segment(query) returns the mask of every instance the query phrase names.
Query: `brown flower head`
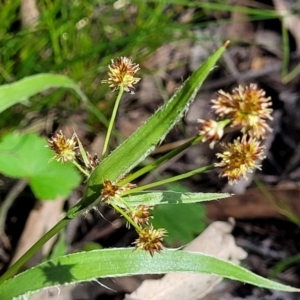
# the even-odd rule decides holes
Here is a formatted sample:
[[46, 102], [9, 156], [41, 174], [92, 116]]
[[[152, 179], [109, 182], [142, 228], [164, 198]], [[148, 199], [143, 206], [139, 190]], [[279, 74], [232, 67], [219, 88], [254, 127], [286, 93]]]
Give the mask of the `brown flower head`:
[[139, 82], [140, 78], [134, 77], [135, 73], [140, 69], [138, 64], [134, 64], [129, 58], [125, 57], [120, 57], [115, 60], [111, 60], [111, 65], [109, 65], [109, 68], [110, 72], [108, 73], [109, 77], [108, 80], [102, 80], [101, 83], [106, 83], [111, 87], [113, 91], [117, 90], [121, 87], [123, 87], [124, 91], [133, 93], [132, 89], [134, 88], [133, 85]]
[[265, 146], [260, 146], [260, 144], [255, 138], [243, 136], [242, 140], [239, 138], [233, 141], [233, 143], [221, 144], [223, 149], [223, 153], [217, 153], [216, 156], [222, 160], [214, 166], [224, 168], [220, 176], [228, 178], [230, 184], [232, 184], [238, 180], [242, 177], [247, 178], [246, 175], [247, 172], [252, 172], [254, 168], [260, 169], [260, 165], [256, 163], [257, 160], [261, 160], [265, 158], [264, 153]]
[[101, 193], [102, 199], [105, 201], [109, 201], [113, 199], [116, 199], [120, 198], [123, 192], [127, 191], [136, 186], [135, 184], [128, 183], [122, 186], [118, 186], [117, 184], [113, 184], [110, 180], [104, 180], [103, 183], [103, 187]]
[[144, 224], [148, 224], [150, 217], [152, 216], [150, 212], [148, 211], [152, 208], [146, 205], [140, 205], [136, 207], [128, 213], [129, 215], [135, 223], [139, 225]]
[[76, 157], [76, 153], [77, 145], [76, 140], [76, 136], [74, 133], [71, 139], [67, 139], [60, 129], [60, 131], [56, 133], [53, 136], [47, 140], [49, 144], [48, 147], [55, 152], [55, 156], [51, 160], [55, 159], [59, 162], [65, 163], [68, 161], [74, 161]]
[[202, 123], [199, 127], [199, 135], [203, 135], [203, 137], [202, 141], [204, 142], [208, 140], [211, 140], [210, 147], [211, 149], [214, 148], [215, 143], [221, 139], [224, 133], [224, 128], [226, 125], [226, 121], [225, 123], [221, 121], [219, 122], [212, 120], [207, 120], [197, 119], [198, 123]]
[[162, 241], [167, 232], [166, 230], [161, 228], [159, 229], [154, 229], [152, 225], [142, 229], [138, 232], [139, 236], [139, 238], [134, 242], [136, 249], [139, 249], [144, 250], [149, 252], [151, 256], [153, 256], [155, 251], [156, 252], [160, 252], [163, 248]]
[[242, 133], [247, 134], [258, 139], [265, 138], [266, 132], [271, 130], [266, 121], [272, 119], [271, 115], [272, 109], [270, 108], [271, 104], [271, 100], [270, 97], [265, 97], [265, 91], [261, 89], [258, 89], [256, 84], [251, 84], [245, 87], [240, 86], [237, 88], [233, 89], [232, 94], [219, 90], [217, 99], [212, 100], [213, 105], [212, 106], [213, 111], [221, 118], [231, 118], [232, 120], [231, 127], [238, 126], [242, 126]]
[[104, 180], [103, 183], [103, 187], [101, 193], [102, 198], [104, 201], [108, 201], [112, 200], [112, 199], [120, 196], [120, 187], [114, 184], [109, 180]]

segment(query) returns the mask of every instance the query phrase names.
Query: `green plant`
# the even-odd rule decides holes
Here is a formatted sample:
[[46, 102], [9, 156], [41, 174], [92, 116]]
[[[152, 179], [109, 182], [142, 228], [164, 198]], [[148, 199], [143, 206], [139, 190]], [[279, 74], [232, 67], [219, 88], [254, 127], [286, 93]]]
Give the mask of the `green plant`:
[[[134, 76], [139, 67], [124, 57], [112, 61], [108, 80], [102, 81], [107, 83], [115, 90], [119, 91], [113, 114], [109, 124], [101, 160], [91, 156], [84, 149], [76, 133], [68, 140], [61, 131], [57, 133], [49, 140], [49, 146], [55, 153], [54, 159], [62, 162], [71, 161], [87, 178], [86, 191], [82, 199], [66, 213], [65, 217], [47, 233], [13, 265], [7, 271], [0, 279], [0, 294], [2, 300], [6, 300], [47, 287], [62, 284], [91, 280], [95, 278], [136, 274], [163, 273], [174, 271], [181, 271], [211, 273], [228, 278], [244, 281], [262, 287], [287, 291], [299, 291], [297, 289], [265, 279], [231, 263], [200, 253], [194, 253], [163, 248], [162, 243], [167, 231], [163, 228], [155, 228], [150, 223], [150, 207], [160, 204], [192, 203], [224, 198], [231, 195], [215, 193], [193, 193], [166, 191], [154, 192], [146, 191], [150, 188], [176, 181], [213, 169], [217, 166], [223, 169], [221, 175], [228, 178], [231, 183], [246, 175], [246, 172], [260, 167], [255, 160], [263, 158], [263, 147], [259, 145], [268, 129], [266, 119], [270, 117], [270, 99], [265, 97], [263, 92], [253, 85], [245, 88], [239, 87], [231, 93], [219, 92], [218, 98], [213, 101], [213, 108], [221, 120], [201, 120], [202, 125], [199, 129], [199, 134], [152, 163], [130, 174], [134, 167], [144, 160], [180, 119], [187, 110], [203, 82], [226, 48], [227, 43], [211, 55], [207, 60], [182, 86], [168, 102], [158, 109], [154, 115], [116, 149], [106, 156], [107, 148], [118, 104], [124, 91], [132, 91], [133, 86], [139, 79]], [[132, 248], [122, 249], [104, 249], [72, 254], [53, 259], [11, 278], [18, 270], [43, 244], [64, 227], [74, 218], [89, 211], [102, 203], [109, 204], [126, 219], [129, 224], [135, 228], [139, 236], [135, 243], [136, 252]], [[211, 147], [222, 137], [224, 127], [229, 125], [235, 127], [242, 126], [242, 138], [223, 145], [224, 151], [218, 154], [220, 162], [214, 165], [205, 166], [180, 175], [143, 186], [136, 187], [131, 181], [154, 169], [189, 147], [205, 140], [211, 140]]]

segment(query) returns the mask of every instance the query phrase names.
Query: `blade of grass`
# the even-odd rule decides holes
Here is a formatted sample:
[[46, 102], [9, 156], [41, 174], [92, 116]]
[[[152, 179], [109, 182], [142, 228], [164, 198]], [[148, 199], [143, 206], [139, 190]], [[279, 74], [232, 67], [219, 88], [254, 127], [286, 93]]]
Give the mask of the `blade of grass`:
[[[155, 191], [151, 192], [142, 192], [137, 195], [133, 194], [122, 198], [126, 204], [132, 207], [136, 207], [143, 204], [150, 206], [165, 204], [175, 204], [182, 203], [186, 204], [203, 202], [222, 199], [226, 198], [231, 196], [231, 194], [225, 193], [192, 193], [186, 192], [162, 191], [158, 192]], [[120, 202], [118, 205], [126, 208], [125, 205]]]
[[16, 104], [21, 103], [28, 99], [32, 96], [50, 88], [67, 88], [71, 89], [76, 92], [76, 93], [87, 106], [90, 111], [95, 114], [98, 119], [107, 126], [108, 122], [105, 116], [97, 109], [93, 105], [82, 91], [75, 82], [68, 77], [63, 75], [51, 74], [44, 73], [42, 74], [34, 75], [26, 77], [20, 80], [13, 83], [7, 84], [0, 86], [0, 113], [12, 106]]
[[300, 290], [286, 285], [275, 282], [257, 275], [241, 267], [234, 264], [202, 253], [169, 250], [165, 249], [160, 254], [156, 254], [152, 257], [147, 253], [143, 251], [135, 251], [131, 248], [121, 249], [115, 249], [95, 250], [87, 252], [82, 252], [68, 255], [46, 262], [28, 270], [4, 282], [0, 287], [1, 300], [10, 300], [14, 298], [25, 294], [29, 294], [44, 288], [56, 286], [60, 284], [73, 284], [78, 282], [95, 280], [100, 277], [106, 277], [125, 276], [143, 274], [161, 274], [171, 272], [190, 272], [197, 273], [212, 274], [231, 279], [237, 280], [264, 288], [293, 292], [299, 292]]

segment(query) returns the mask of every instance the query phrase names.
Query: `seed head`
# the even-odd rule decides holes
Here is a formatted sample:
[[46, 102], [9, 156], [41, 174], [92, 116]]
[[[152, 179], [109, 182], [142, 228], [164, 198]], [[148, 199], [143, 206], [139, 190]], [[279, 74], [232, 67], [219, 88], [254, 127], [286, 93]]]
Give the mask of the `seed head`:
[[104, 180], [103, 183], [103, 187], [101, 193], [101, 194], [103, 201], [109, 201], [111, 200], [120, 198], [123, 192], [127, 191], [136, 186], [135, 184], [128, 183], [122, 186], [118, 186], [118, 185], [113, 183], [109, 180]]
[[162, 241], [167, 232], [166, 230], [161, 228], [159, 229], [154, 229], [152, 225], [142, 229], [138, 232], [139, 236], [139, 238], [134, 242], [136, 249], [139, 249], [144, 250], [149, 252], [151, 256], [153, 256], [155, 251], [156, 252], [160, 252], [163, 248]]
[[198, 123], [202, 123], [203, 124], [199, 126], [199, 135], [203, 135], [203, 137], [202, 141], [204, 142], [208, 140], [211, 140], [210, 147], [212, 150], [214, 147], [215, 143], [221, 139], [224, 133], [224, 126], [222, 122], [218, 122], [213, 120], [207, 120], [197, 119]]
[[123, 87], [124, 91], [133, 93], [132, 89], [134, 88], [133, 85], [139, 82], [141, 78], [134, 77], [135, 73], [140, 69], [138, 64], [134, 64], [129, 58], [125, 57], [120, 57], [115, 60], [111, 60], [111, 65], [108, 66], [110, 72], [108, 73], [109, 77], [107, 80], [102, 80], [101, 83], [106, 83], [111, 87], [113, 91], [117, 90], [121, 87]]
[[148, 205], [139, 205], [131, 211], [129, 213], [130, 216], [135, 223], [139, 225], [144, 224], [148, 224], [149, 220], [151, 216], [151, 213], [149, 212], [150, 208]]
[[109, 180], [104, 180], [103, 182], [103, 186], [101, 194], [103, 200], [105, 201], [109, 201], [116, 197], [119, 197], [120, 195], [120, 187], [114, 184]]
[[74, 133], [71, 139], [67, 139], [60, 129], [60, 131], [56, 133], [53, 136], [47, 140], [49, 144], [49, 148], [55, 152], [55, 156], [51, 160], [55, 159], [59, 162], [65, 163], [68, 161], [75, 161], [76, 155], [76, 150], [77, 148], [76, 137]]
[[212, 106], [213, 111], [221, 118], [232, 118], [231, 127], [238, 126], [242, 126], [242, 133], [247, 134], [258, 139], [264, 139], [266, 136], [266, 132], [271, 130], [266, 121], [272, 119], [271, 115], [272, 109], [270, 108], [271, 104], [271, 97], [265, 97], [265, 91], [261, 89], [258, 89], [256, 84], [251, 84], [245, 87], [240, 86], [232, 90], [232, 93], [227, 93], [222, 90], [219, 91], [217, 99], [212, 100], [213, 105]]
[[247, 178], [246, 175], [247, 172], [252, 172], [255, 168], [260, 170], [260, 165], [256, 163], [257, 160], [261, 160], [265, 158], [264, 153], [265, 146], [260, 146], [260, 143], [255, 138], [243, 136], [242, 139], [238, 138], [231, 143], [221, 144], [223, 151], [222, 153], [217, 153], [216, 156], [222, 160], [218, 163], [215, 163], [215, 167], [219, 167], [224, 168], [220, 176], [228, 178], [230, 184], [232, 184], [238, 180], [242, 177]]

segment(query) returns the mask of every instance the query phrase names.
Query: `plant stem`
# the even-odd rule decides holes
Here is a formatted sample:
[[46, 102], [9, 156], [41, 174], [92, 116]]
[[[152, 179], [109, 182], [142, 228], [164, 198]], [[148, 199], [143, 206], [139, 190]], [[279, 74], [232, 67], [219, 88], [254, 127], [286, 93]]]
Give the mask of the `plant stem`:
[[85, 175], [88, 177], [90, 176], [90, 173], [85, 170], [75, 161], [71, 162]]
[[138, 232], [142, 229], [126, 214], [126, 212], [113, 203], [111, 201], [110, 205], [124, 217], [129, 223], [135, 227]]
[[61, 220], [51, 229], [43, 236], [21, 257], [0, 277], [0, 285], [6, 280], [8, 279], [15, 274], [16, 274], [19, 269], [31, 258], [34, 253], [38, 250], [51, 238], [67, 225], [71, 220], [70, 218], [66, 217]]
[[156, 168], [162, 164], [168, 161], [175, 156], [189, 147], [198, 143], [202, 140], [203, 136], [195, 136], [187, 142], [169, 152], [152, 163], [146, 166], [134, 173], [129, 175], [118, 183], [121, 186], [132, 181], [137, 178], [146, 173]]
[[202, 167], [185, 173], [180, 175], [169, 178], [152, 183], [142, 186], [140, 186], [124, 192], [121, 196], [126, 195], [141, 191], [158, 186], [170, 183], [176, 181], [184, 179], [194, 175], [200, 173], [213, 169], [214, 169], [214, 165], [210, 165], [208, 166]]
[[289, 55], [290, 53], [289, 44], [289, 40], [288, 31], [285, 24], [283, 17], [281, 20], [282, 32], [282, 49], [283, 55], [282, 64], [282, 68], [281, 77], [284, 78], [287, 76], [288, 72], [289, 59], [290, 59]]
[[124, 90], [122, 86], [121, 86], [119, 90], [119, 92], [116, 100], [115, 103], [111, 118], [110, 119], [109, 125], [105, 139], [105, 140], [102, 152], [102, 160], [107, 150], [108, 145], [112, 130], [113, 126], [116, 116], [120, 101]]

